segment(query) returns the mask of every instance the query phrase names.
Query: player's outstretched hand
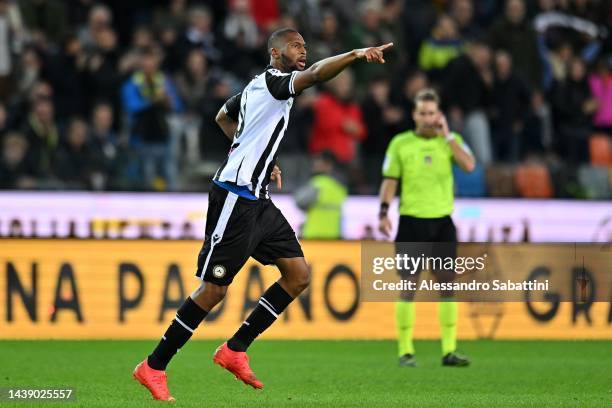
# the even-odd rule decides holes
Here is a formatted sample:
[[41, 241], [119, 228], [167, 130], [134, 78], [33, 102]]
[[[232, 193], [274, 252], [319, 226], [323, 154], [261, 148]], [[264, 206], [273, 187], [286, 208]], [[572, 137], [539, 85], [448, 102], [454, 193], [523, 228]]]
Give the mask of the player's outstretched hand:
[[279, 167], [275, 165], [272, 171], [270, 179], [272, 181], [276, 181], [276, 182], [278, 189], [281, 189], [282, 187], [281, 171]]
[[365, 58], [367, 62], [374, 62], [384, 64], [385, 62], [384, 55], [384, 51], [389, 48], [393, 46], [392, 42], [377, 47], [373, 47], [358, 49], [356, 50], [357, 58]]

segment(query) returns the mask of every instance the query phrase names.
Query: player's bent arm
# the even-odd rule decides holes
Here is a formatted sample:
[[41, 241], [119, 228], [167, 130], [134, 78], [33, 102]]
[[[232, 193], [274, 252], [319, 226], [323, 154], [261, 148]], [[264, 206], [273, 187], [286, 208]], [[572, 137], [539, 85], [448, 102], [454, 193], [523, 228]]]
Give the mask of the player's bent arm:
[[315, 63], [307, 69], [297, 73], [293, 82], [293, 87], [296, 94], [316, 84], [330, 80], [337, 75], [349, 65], [359, 59], [365, 58], [367, 62], [372, 62], [385, 63], [383, 55], [384, 50], [392, 46], [394, 43], [389, 43], [382, 46], [352, 50], [352, 51], [327, 58]]
[[215, 118], [215, 121], [229, 140], [232, 141], [237, 128], [238, 123], [228, 116], [223, 106], [218, 112]]
[[475, 169], [476, 163], [475, 159], [473, 155], [467, 146], [459, 144], [456, 140], [449, 141], [449, 145], [451, 148], [454, 160], [457, 164], [462, 170], [467, 172], [471, 172]]

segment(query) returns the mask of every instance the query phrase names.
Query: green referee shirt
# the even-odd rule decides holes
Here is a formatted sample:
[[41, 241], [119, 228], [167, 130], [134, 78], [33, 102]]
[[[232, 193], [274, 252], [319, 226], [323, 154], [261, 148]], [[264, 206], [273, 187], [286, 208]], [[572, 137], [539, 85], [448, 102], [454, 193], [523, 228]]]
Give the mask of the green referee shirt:
[[[395, 136], [388, 146], [383, 167], [383, 176], [401, 180], [400, 214], [421, 218], [438, 218], [450, 215], [453, 211], [454, 192], [452, 166], [453, 158], [451, 149], [444, 137], [425, 138], [417, 136], [414, 131], [406, 131]], [[464, 142], [460, 135], [453, 132], [455, 139], [461, 146]]]

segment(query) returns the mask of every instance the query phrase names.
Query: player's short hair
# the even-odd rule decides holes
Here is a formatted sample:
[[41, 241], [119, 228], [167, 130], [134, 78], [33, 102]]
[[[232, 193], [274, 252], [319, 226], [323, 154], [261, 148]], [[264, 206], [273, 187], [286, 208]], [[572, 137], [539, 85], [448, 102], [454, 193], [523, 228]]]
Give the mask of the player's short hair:
[[277, 30], [272, 33], [268, 39], [267, 46], [268, 52], [273, 48], [278, 48], [282, 47], [283, 43], [282, 42], [285, 38], [285, 36], [291, 33], [299, 33], [298, 31], [292, 28], [287, 27], [283, 28]]
[[438, 105], [440, 105], [440, 98], [438, 94], [434, 89], [430, 88], [425, 88], [427, 89], [423, 89], [417, 93], [414, 99], [414, 102], [415, 108], [419, 101], [420, 102], [434, 102]]

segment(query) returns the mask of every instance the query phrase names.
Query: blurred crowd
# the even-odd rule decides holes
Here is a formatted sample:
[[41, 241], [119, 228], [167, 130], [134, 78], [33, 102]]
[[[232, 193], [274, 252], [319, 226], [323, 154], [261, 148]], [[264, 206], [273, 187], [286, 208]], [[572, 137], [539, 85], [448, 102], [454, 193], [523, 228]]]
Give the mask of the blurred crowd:
[[485, 188], [475, 195], [511, 195], [517, 192], [495, 194], [506, 170], [534, 162], [553, 174], [551, 196], [584, 197], [577, 179], [580, 168], [592, 166], [592, 137], [596, 134], [603, 150], [612, 146], [612, 4], [605, 0], [300, 0], [118, 1], [0, 0], [0, 189], [204, 191], [210, 186], [210, 178], [228, 151], [229, 143], [213, 120], [225, 100], [238, 91], [269, 63], [265, 40], [274, 29], [287, 26], [298, 29], [306, 39], [309, 63], [351, 49], [395, 42], [385, 65], [359, 63], [320, 88], [308, 90], [297, 98], [278, 161], [283, 171], [283, 191], [291, 192], [309, 179], [311, 158], [323, 152], [332, 153], [340, 178], [352, 194], [376, 194], [380, 181], [380, 169], [386, 148], [393, 135], [412, 127], [412, 97], [424, 87], [438, 88], [451, 128], [465, 136], [477, 159]]

